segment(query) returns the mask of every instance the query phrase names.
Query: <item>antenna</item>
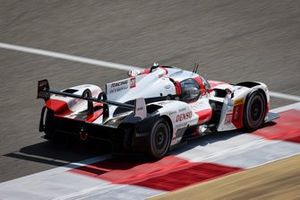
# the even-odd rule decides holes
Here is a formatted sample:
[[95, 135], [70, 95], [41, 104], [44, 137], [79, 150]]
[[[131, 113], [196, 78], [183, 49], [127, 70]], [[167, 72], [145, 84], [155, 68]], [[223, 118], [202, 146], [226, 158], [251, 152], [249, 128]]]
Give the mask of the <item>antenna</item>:
[[197, 73], [199, 65], [198, 63], [195, 63], [195, 65], [193, 69], [193, 73]]

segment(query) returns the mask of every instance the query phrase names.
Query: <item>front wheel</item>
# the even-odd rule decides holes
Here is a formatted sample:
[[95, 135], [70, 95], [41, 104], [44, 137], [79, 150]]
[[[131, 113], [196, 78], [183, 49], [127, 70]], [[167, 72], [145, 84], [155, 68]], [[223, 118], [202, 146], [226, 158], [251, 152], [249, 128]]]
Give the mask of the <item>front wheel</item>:
[[165, 120], [162, 118], [155, 122], [153, 126], [150, 134], [148, 139], [149, 147], [148, 153], [151, 157], [155, 159], [159, 159], [161, 158], [168, 152], [171, 140], [171, 133], [169, 125]]
[[246, 102], [245, 107], [244, 118], [243, 116], [244, 127], [248, 130], [255, 130], [259, 128], [264, 122], [264, 119], [266, 115], [266, 101], [265, 97], [262, 92], [256, 91], [252, 93], [251, 93], [247, 99]]

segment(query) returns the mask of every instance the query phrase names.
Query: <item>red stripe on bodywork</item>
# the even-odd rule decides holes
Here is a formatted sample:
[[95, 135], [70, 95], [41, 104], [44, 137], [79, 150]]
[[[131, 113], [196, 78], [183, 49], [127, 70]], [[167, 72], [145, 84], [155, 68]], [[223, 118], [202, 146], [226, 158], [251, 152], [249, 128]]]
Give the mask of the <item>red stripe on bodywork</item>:
[[179, 81], [175, 81], [175, 85], [176, 95], [180, 96], [182, 94], [181, 85]]
[[210, 108], [202, 110], [194, 113], [197, 115], [198, 115], [198, 124], [201, 124], [206, 122], [210, 120], [212, 116], [212, 109]]
[[236, 128], [242, 128], [243, 126], [243, 116], [244, 104], [242, 104], [234, 106], [233, 110], [232, 121], [232, 122]]
[[63, 116], [67, 115], [71, 113], [71, 110], [69, 108], [67, 103], [61, 100], [54, 99], [50, 99], [45, 102], [46, 107], [51, 110], [57, 115]]
[[147, 68], [143, 70], [142, 74], [149, 74], [151, 72], [150, 69], [151, 68]]
[[200, 88], [200, 91], [202, 95], [205, 94], [206, 90], [205, 91], [205, 87], [202, 80], [199, 76], [198, 76], [193, 79], [196, 81]]
[[91, 114], [87, 115], [86, 121], [91, 123], [92, 122], [94, 121], [103, 114], [103, 109], [100, 109]]
[[103, 114], [103, 108], [102, 110], [103, 104], [101, 103], [97, 103], [99, 102], [93, 104], [95, 110], [96, 108], [96, 111], [94, 113], [90, 114], [87, 115], [86, 121], [88, 122], [92, 122], [96, 120], [98, 118]]
[[[67, 115], [71, 114], [72, 112], [69, 108], [67, 103], [61, 100], [54, 99], [50, 99], [46, 101], [46, 107], [51, 110], [54, 111], [55, 116], [60, 117], [64, 117]], [[84, 115], [84, 118], [80, 117], [79, 118], [75, 117], [74, 120], [78, 120], [82, 121], [91, 122], [95, 121], [96, 119], [102, 115], [104, 109], [100, 108], [98, 110], [91, 114], [86, 115], [86, 119]], [[95, 107], [104, 106], [100, 103], [98, 103], [93, 106]]]
[[281, 118], [274, 120], [275, 124], [274, 123], [269, 125], [254, 132], [252, 133], [258, 135], [267, 139], [274, 140], [282, 140], [291, 142], [300, 143], [300, 111], [298, 110], [289, 110], [279, 114]]
[[109, 181], [115, 184], [125, 184], [136, 185], [155, 189], [171, 191], [196, 183], [206, 181], [223, 175], [240, 171], [241, 168], [232, 167], [210, 163], [193, 163], [183, 159], [173, 156], [168, 156], [156, 162], [144, 162], [136, 160], [131, 160], [126, 159], [122, 160], [118, 159], [113, 159], [92, 164], [70, 170], [70, 172], [79, 174], [104, 180]]
[[212, 89], [217, 86], [219, 85], [226, 84], [223, 82], [211, 80], [208, 80], [209, 84], [210, 84], [211, 88]]

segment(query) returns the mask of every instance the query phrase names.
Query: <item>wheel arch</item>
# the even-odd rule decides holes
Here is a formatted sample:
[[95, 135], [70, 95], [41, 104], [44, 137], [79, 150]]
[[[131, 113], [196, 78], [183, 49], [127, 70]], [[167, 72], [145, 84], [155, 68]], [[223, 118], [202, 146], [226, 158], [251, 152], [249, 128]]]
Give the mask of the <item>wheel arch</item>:
[[266, 105], [266, 109], [268, 110], [269, 99], [268, 90], [267, 86], [263, 83], [254, 81], [246, 81], [238, 83], [235, 85], [245, 87], [249, 89], [248, 92], [248, 93], [244, 98], [245, 102], [246, 102], [248, 98], [253, 94], [251, 93], [257, 92], [261, 93], [263, 95]]
[[170, 132], [172, 138], [173, 130], [173, 124], [170, 118], [166, 115], [162, 115], [161, 118], [162, 118], [167, 122], [170, 129]]
[[237, 83], [236, 86], [240, 86], [245, 87], [250, 89], [250, 91], [248, 95], [246, 97], [253, 92], [257, 91], [262, 93], [263, 94], [266, 101], [267, 103], [268, 99], [266, 92], [268, 90], [266, 85], [264, 83], [253, 81], [245, 81], [243, 82]]
[[[268, 110], [268, 100], [266, 92], [261, 88], [255, 87], [257, 88], [253, 88], [247, 95], [245, 99], [245, 102], [247, 102], [247, 101], [254, 92], [257, 92], [262, 94], [266, 105], [266, 110]], [[246, 103], [245, 104], [246, 106]]]
[[241, 86], [249, 88], [252, 88], [256, 86], [260, 85], [260, 83], [252, 81], [243, 81], [245, 82], [240, 82], [234, 85]]

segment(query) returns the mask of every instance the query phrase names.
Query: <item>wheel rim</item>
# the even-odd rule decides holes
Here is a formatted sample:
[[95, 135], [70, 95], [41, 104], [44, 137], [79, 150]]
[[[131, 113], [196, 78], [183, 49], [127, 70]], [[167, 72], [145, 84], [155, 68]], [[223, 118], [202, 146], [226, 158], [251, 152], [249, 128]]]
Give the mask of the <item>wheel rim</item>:
[[170, 133], [170, 129], [167, 123], [163, 120], [159, 120], [153, 127], [153, 128], [150, 141], [151, 150], [150, 151], [152, 157], [157, 159], [162, 157], [167, 153], [170, 143], [171, 139], [169, 138], [171, 137]]
[[250, 124], [251, 128], [255, 128], [254, 129], [259, 127], [263, 121], [264, 115], [265, 110], [263, 97], [260, 95], [255, 95], [251, 100], [249, 103], [249, 108], [248, 106], [249, 111], [247, 117], [248, 115], [249, 126]]
[[256, 100], [255, 98], [251, 106], [251, 117], [252, 121], [258, 121], [260, 119], [262, 112], [262, 101], [261, 103], [260, 99], [256, 98]]
[[168, 128], [161, 124], [157, 127], [157, 130], [154, 137], [155, 142], [155, 146], [156, 148], [159, 152], [163, 152], [165, 149], [167, 145], [166, 138], [167, 140]]

